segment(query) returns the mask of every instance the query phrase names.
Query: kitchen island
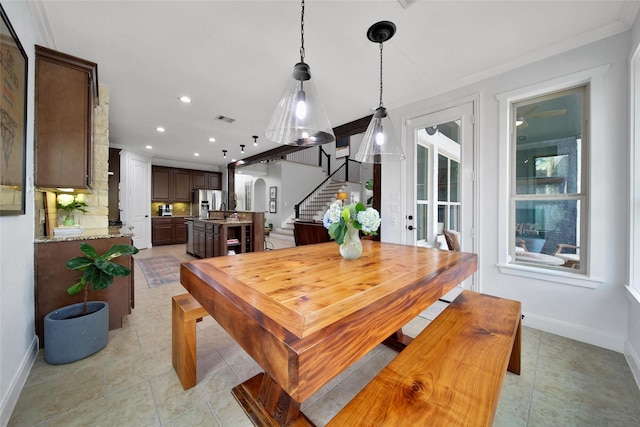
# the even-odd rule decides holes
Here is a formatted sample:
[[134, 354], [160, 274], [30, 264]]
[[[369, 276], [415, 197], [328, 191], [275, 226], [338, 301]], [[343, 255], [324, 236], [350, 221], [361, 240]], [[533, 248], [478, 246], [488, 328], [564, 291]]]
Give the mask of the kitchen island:
[[[224, 212], [220, 218], [215, 218], [220, 211], [211, 211], [209, 219], [191, 218], [186, 218], [187, 230], [187, 241], [186, 250], [189, 254], [199, 258], [206, 258], [252, 252], [263, 251], [264, 245], [263, 212], [241, 212], [238, 219], [225, 219]], [[211, 212], [215, 212], [212, 219]]]

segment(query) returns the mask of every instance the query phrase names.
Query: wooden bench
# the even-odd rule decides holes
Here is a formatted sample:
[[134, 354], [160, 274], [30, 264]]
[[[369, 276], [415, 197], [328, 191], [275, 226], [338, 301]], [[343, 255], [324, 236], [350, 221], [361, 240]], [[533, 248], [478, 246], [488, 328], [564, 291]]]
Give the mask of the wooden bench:
[[177, 374], [184, 389], [188, 389], [196, 385], [196, 323], [209, 314], [195, 299], [190, 293], [172, 296], [172, 362]]
[[521, 318], [521, 303], [468, 291], [464, 291], [326, 425], [335, 427], [354, 426], [491, 426], [494, 419], [506, 370], [520, 374]]

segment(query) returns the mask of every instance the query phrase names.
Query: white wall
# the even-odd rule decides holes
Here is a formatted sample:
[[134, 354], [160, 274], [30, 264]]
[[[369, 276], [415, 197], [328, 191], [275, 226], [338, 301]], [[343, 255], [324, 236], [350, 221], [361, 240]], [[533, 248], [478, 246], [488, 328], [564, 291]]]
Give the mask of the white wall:
[[27, 187], [25, 215], [0, 217], [0, 425], [6, 425], [37, 353], [37, 340], [35, 335], [34, 306], [34, 233], [35, 229], [34, 214], [33, 168], [34, 90], [34, 45], [37, 40], [35, 26], [25, 1], [2, 2], [4, 9], [19, 38], [28, 56], [27, 133], [26, 165]]
[[[469, 86], [436, 96], [426, 100], [389, 111], [406, 145], [411, 138], [403, 124], [404, 119], [436, 111], [459, 100], [476, 95], [480, 98], [476, 119], [479, 140], [477, 144], [479, 192], [477, 199], [479, 206], [478, 227], [480, 231], [478, 277], [482, 292], [519, 300], [523, 302], [524, 324], [622, 352], [627, 334], [627, 320], [628, 306], [624, 291], [627, 251], [623, 242], [627, 242], [628, 170], [628, 73], [627, 60], [631, 45], [631, 36], [628, 32], [571, 51], [561, 55], [531, 64]], [[496, 210], [499, 206], [498, 189], [499, 169], [505, 166], [499, 163], [499, 116], [497, 95], [598, 66], [612, 64], [604, 78], [604, 98], [598, 108], [606, 114], [592, 118], [592, 125], [604, 139], [590, 141], [601, 155], [592, 160], [593, 187], [591, 193], [593, 203], [599, 210], [590, 218], [602, 227], [601, 239], [591, 242], [596, 247], [604, 248], [601, 259], [593, 260], [603, 264], [602, 283], [595, 289], [567, 285], [549, 281], [502, 274], [498, 268], [498, 238], [500, 227]], [[382, 193], [383, 205], [383, 240], [401, 242], [403, 231], [403, 195], [404, 169], [402, 165], [383, 165]]]

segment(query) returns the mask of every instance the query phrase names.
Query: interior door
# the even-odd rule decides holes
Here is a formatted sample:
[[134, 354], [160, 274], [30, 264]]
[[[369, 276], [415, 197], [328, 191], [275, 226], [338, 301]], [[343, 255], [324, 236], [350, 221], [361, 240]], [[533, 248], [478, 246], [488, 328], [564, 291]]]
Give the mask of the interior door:
[[475, 199], [474, 120], [474, 102], [459, 105], [411, 119], [407, 132], [413, 136], [412, 152], [408, 157], [413, 173], [407, 173], [406, 240], [408, 244], [429, 247], [438, 247], [441, 241], [446, 246], [442, 233], [444, 229], [460, 232], [460, 247], [463, 252], [477, 252], [474, 239], [476, 223]]
[[127, 190], [127, 211], [125, 216], [127, 219], [127, 225], [133, 227], [133, 244], [139, 249], [151, 247], [151, 234], [150, 169], [151, 169], [150, 162], [146, 159], [129, 154], [128, 159], [128, 168], [127, 181], [125, 185]]

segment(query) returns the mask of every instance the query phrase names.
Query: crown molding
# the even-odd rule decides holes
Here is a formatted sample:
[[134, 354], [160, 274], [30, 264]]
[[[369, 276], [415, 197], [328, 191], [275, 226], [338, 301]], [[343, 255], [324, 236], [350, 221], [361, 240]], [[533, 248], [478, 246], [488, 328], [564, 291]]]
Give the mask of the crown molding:
[[41, 45], [55, 50], [56, 48], [55, 40], [51, 30], [44, 5], [44, 1], [40, 0], [27, 1], [27, 4], [31, 13], [37, 29], [38, 35], [38, 43]]

